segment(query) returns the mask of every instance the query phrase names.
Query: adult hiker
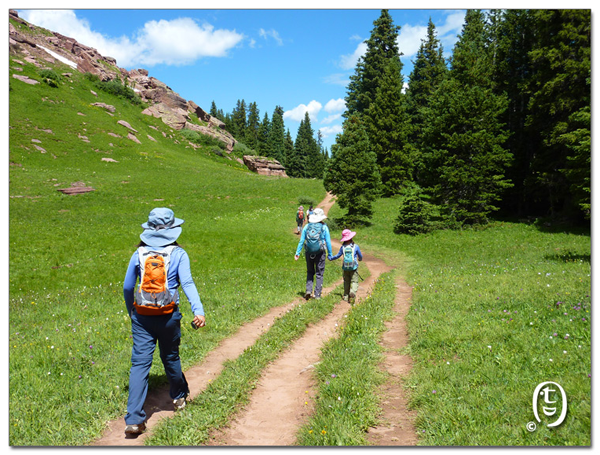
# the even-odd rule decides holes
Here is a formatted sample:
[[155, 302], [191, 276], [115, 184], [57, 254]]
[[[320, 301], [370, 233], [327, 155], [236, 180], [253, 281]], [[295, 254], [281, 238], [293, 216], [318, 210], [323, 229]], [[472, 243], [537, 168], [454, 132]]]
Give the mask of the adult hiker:
[[332, 257], [331, 255], [327, 258], [331, 261], [335, 260], [343, 256], [342, 271], [343, 269], [344, 290], [343, 299], [353, 304], [359, 287], [358, 262], [363, 259], [360, 247], [356, 244], [352, 240], [356, 233], [348, 229], [342, 230], [342, 236], [341, 240], [342, 244], [338, 253]]
[[301, 234], [300, 233], [303, 227], [305, 221], [306, 215], [305, 215], [303, 206], [299, 206], [296, 216], [297, 230], [297, 234]]
[[321, 295], [326, 258], [332, 256], [330, 233], [328, 227], [324, 222], [327, 217], [321, 208], [315, 208], [313, 214], [308, 217], [308, 223], [303, 229], [297, 248], [295, 255], [297, 261], [304, 245], [307, 268], [307, 273], [305, 299], [309, 300], [314, 290], [314, 298], [319, 299]]
[[[189, 255], [176, 242], [182, 231], [183, 220], [175, 217], [173, 211], [168, 208], [155, 208], [150, 212], [147, 222], [142, 224], [144, 230], [140, 236], [141, 241], [130, 260], [123, 286], [125, 304], [131, 320], [133, 344], [132, 350], [125, 434], [142, 434], [145, 429], [146, 414], [143, 408], [148, 389], [148, 378], [157, 341], [161, 358], [170, 387], [170, 394], [175, 410], [184, 408], [189, 392], [189, 388], [181, 367], [179, 351], [181, 334], [180, 323], [182, 315], [179, 309], [179, 298], [178, 289], [180, 285], [190, 303], [194, 318], [192, 323], [196, 329], [205, 325], [204, 309], [191, 274]], [[136, 291], [136, 283], [139, 277], [140, 282]]]

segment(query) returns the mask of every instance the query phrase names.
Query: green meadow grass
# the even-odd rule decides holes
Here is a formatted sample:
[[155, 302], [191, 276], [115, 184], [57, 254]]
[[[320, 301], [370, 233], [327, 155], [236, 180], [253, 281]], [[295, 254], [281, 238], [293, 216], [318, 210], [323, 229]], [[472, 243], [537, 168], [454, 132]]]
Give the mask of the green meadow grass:
[[[392, 230], [399, 203], [398, 199], [383, 199], [376, 203], [373, 225], [359, 230], [355, 240], [366, 253], [377, 252], [398, 266], [413, 289], [412, 307], [407, 318], [410, 337], [408, 352], [415, 362], [408, 384], [411, 408], [418, 411], [417, 426], [421, 446], [586, 446], [591, 444], [591, 251], [589, 232], [562, 232], [520, 223], [496, 222], [481, 230], [444, 231], [413, 237], [393, 234]], [[535, 420], [532, 407], [533, 391], [538, 384], [547, 381], [558, 382], [569, 397], [567, 419], [559, 427], [547, 428], [554, 421], [544, 417], [534, 433], [526, 430], [527, 423]], [[340, 216], [339, 208], [334, 206], [329, 214], [333, 217]]]
[[[326, 195], [320, 181], [273, 178], [252, 174], [236, 161], [210, 154], [210, 150], [191, 148], [159, 120], [141, 114], [142, 107], [136, 107], [96, 90], [98, 97], [91, 94], [92, 84], [76, 73], [69, 79], [64, 78], [57, 88], [11, 80], [10, 103], [10, 194], [9, 257], [10, 313], [9, 354], [10, 444], [16, 446], [84, 445], [100, 435], [106, 422], [125, 414], [131, 348], [130, 325], [123, 301], [122, 287], [126, 269], [150, 210], [157, 206], [168, 206], [186, 223], [179, 241], [191, 257], [192, 273], [206, 311], [207, 327], [200, 331], [190, 329], [191, 311], [182, 293], [183, 337], [181, 353], [184, 369], [198, 362], [223, 339], [231, 335], [242, 324], [300, 295], [304, 290], [305, 264], [293, 259], [298, 239], [294, 234], [298, 198], [321, 199]], [[116, 121], [124, 118], [137, 130], [142, 146], [128, 139], [109, 136], [108, 132], [128, 134]], [[94, 192], [68, 196], [56, 191], [79, 181], [95, 188]], [[167, 383], [158, 354], [151, 371], [151, 388]], [[114, 117], [89, 104], [98, 101], [116, 106]], [[326, 272], [325, 285], [331, 284], [339, 276]], [[24, 73], [36, 78], [36, 69], [26, 64]], [[42, 146], [47, 153], [40, 153], [32, 144]], [[119, 162], [103, 162], [101, 157], [109, 157]]]

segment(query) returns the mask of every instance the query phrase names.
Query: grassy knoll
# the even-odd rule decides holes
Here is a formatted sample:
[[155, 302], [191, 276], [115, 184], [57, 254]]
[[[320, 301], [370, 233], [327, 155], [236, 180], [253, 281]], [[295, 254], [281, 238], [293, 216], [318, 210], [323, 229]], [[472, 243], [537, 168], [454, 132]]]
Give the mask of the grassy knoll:
[[[91, 82], [74, 72], [70, 79], [63, 77], [56, 88], [43, 83], [33, 86], [11, 79], [10, 102], [10, 208], [9, 243], [10, 327], [9, 331], [10, 445], [84, 445], [100, 435], [106, 421], [125, 414], [131, 343], [130, 326], [123, 301], [122, 284], [128, 261], [134, 251], [149, 211], [156, 206], [169, 206], [185, 223], [180, 241], [192, 259], [192, 272], [207, 314], [207, 328], [195, 332], [189, 327], [190, 309], [182, 295], [183, 323], [182, 361], [185, 368], [201, 360], [222, 339], [232, 334], [240, 325], [296, 297], [304, 290], [305, 262], [292, 260], [298, 237], [291, 235], [295, 226], [295, 212], [300, 196], [320, 201], [325, 195], [321, 182], [263, 177], [251, 173], [237, 162], [211, 153], [210, 147], [193, 149], [159, 120], [141, 114], [143, 108], [95, 89]], [[68, 196], [56, 191], [79, 181], [96, 189], [91, 193]], [[167, 383], [157, 353], [151, 373], [151, 387]], [[127, 130], [116, 122], [123, 118], [135, 128], [141, 145], [126, 138]], [[103, 102], [117, 107], [113, 116], [90, 103]], [[36, 67], [26, 64], [22, 73], [39, 79]], [[338, 276], [326, 274], [326, 285]], [[105, 156], [118, 162], [101, 161]]]
[[[358, 230], [356, 241], [365, 252], [378, 252], [397, 265], [414, 289], [412, 307], [408, 317], [410, 337], [409, 353], [416, 363], [407, 384], [410, 391], [411, 407], [418, 411], [417, 423], [421, 446], [558, 446], [591, 444], [591, 249], [589, 233], [553, 231], [528, 224], [497, 222], [482, 230], [442, 231], [415, 237], [394, 235], [391, 230], [397, 213], [398, 199], [378, 200], [372, 226]], [[534, 432], [527, 431], [526, 424], [535, 420], [532, 408], [532, 398], [535, 387], [543, 381], [553, 381], [562, 385], [568, 397], [568, 413], [563, 425], [549, 429], [546, 424], [554, 422], [540, 413], [543, 419]], [[339, 208], [333, 207], [330, 216], [340, 216]]]

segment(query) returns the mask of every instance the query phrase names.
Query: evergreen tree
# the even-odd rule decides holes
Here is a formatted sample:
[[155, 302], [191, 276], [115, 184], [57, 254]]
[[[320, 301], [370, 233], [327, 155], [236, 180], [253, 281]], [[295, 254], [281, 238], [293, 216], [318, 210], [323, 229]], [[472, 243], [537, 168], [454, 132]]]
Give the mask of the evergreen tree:
[[269, 145], [270, 155], [268, 155], [281, 163], [285, 163], [285, 143], [284, 141], [285, 137], [284, 122], [283, 117], [284, 111], [281, 106], [276, 106], [272, 116], [271, 128], [269, 135]]
[[390, 196], [399, 193], [412, 179], [412, 162], [411, 149], [408, 143], [409, 129], [409, 121], [406, 111], [404, 96], [402, 92], [403, 82], [397, 60], [391, 58], [380, 77], [373, 101], [364, 116], [364, 124], [369, 137], [371, 148], [377, 155], [377, 161], [381, 175], [384, 196]]
[[301, 121], [296, 138], [295, 148], [300, 160], [303, 164], [303, 172], [302, 177], [309, 178], [316, 178], [321, 179], [323, 176], [323, 167], [324, 165], [322, 156], [318, 149], [318, 145], [314, 137], [314, 131], [312, 128], [308, 112], [305, 112], [305, 118]]
[[429, 108], [423, 109], [425, 116], [425, 143], [429, 144], [428, 167], [430, 171], [429, 190], [433, 195], [436, 203], [444, 208], [448, 217], [462, 224], [486, 223], [489, 214], [497, 209], [497, 203], [504, 189], [511, 185], [505, 177], [505, 169], [510, 163], [511, 155], [502, 146], [508, 136], [499, 119], [507, 107], [506, 97], [493, 93], [492, 87], [489, 49], [484, 15], [479, 11], [469, 11], [465, 18], [465, 24], [454, 49], [449, 79], [442, 82], [430, 100]]
[[293, 140], [290, 133], [289, 128], [286, 133], [284, 144], [285, 150], [285, 160], [286, 174], [290, 177], [301, 177], [302, 171], [302, 167], [298, 156], [295, 149]]
[[267, 157], [271, 155], [270, 150], [269, 138], [271, 127], [271, 123], [267, 112], [263, 119], [260, 125], [258, 131], [258, 155]]
[[209, 114], [214, 117], [217, 117], [218, 119], [218, 112], [215, 101], [213, 100], [211, 104], [211, 106]]
[[407, 113], [410, 121], [409, 142], [414, 149], [413, 160], [413, 179], [418, 184], [425, 184], [421, 179], [424, 165], [422, 154], [425, 148], [423, 141], [423, 131], [424, 121], [421, 109], [427, 108], [431, 97], [439, 85], [448, 76], [448, 69], [443, 54], [443, 48], [437, 36], [434, 23], [429, 19], [427, 31], [427, 38], [423, 40], [417, 53], [412, 72], [409, 77], [409, 84], [406, 94]]
[[336, 195], [339, 206], [347, 211], [342, 220], [348, 228], [369, 221], [373, 214], [372, 205], [379, 195], [381, 181], [375, 153], [371, 151], [368, 136], [359, 117], [355, 115], [345, 120], [343, 132], [337, 136], [336, 143], [331, 147], [334, 151], [324, 174], [324, 185], [326, 190]]
[[533, 12], [529, 10], [507, 10], [502, 12], [501, 20], [496, 37], [497, 55], [493, 75], [494, 92], [498, 94], [506, 93], [509, 105], [501, 118], [510, 134], [505, 146], [513, 156], [513, 162], [506, 174], [515, 186], [508, 188], [500, 205], [502, 210], [511, 215], [525, 216], [540, 210], [540, 204], [536, 205], [525, 184], [531, 178], [533, 171], [531, 165], [534, 154], [541, 146], [539, 133], [526, 128], [525, 124], [529, 115], [529, 105], [531, 93], [528, 87], [532, 72], [532, 66], [529, 57], [534, 41]]
[[259, 110], [256, 102], [250, 103], [248, 111], [247, 126], [245, 138], [245, 144], [251, 149], [256, 151], [258, 148], [258, 139], [260, 123]]
[[348, 118], [355, 114], [361, 115], [369, 108], [372, 101], [374, 100], [380, 77], [390, 60], [396, 61], [401, 72], [402, 67], [397, 42], [398, 34], [400, 27], [394, 25], [388, 10], [383, 9], [378, 19], [374, 21], [374, 27], [368, 40], [366, 40], [367, 48], [364, 57], [360, 58], [355, 70], [355, 74], [351, 76], [345, 99], [346, 103], [346, 110], [343, 117]]
[[[533, 173], [526, 184], [536, 198], [542, 198], [547, 202], [549, 215], [571, 215], [572, 210], [588, 207], [590, 202], [589, 194], [590, 188], [588, 183], [591, 179], [591, 170], [588, 165], [591, 152], [588, 140], [590, 133], [587, 119], [591, 105], [591, 10], [536, 10], [534, 14], [534, 25], [536, 30], [533, 49], [529, 55], [533, 69], [532, 77], [528, 88], [532, 94], [529, 104], [528, 130], [539, 132], [542, 145], [532, 158]], [[572, 188], [577, 190], [577, 196], [571, 193]]]
[[246, 109], [246, 104], [244, 100], [238, 100], [235, 108], [232, 114], [233, 128], [232, 134], [239, 140], [244, 140], [247, 126]]

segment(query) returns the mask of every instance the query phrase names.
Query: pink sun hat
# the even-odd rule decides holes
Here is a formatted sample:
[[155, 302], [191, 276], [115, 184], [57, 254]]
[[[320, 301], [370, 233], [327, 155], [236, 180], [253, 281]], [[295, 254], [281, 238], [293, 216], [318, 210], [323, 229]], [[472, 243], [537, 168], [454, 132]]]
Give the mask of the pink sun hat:
[[342, 236], [341, 241], [344, 242], [349, 240], [353, 238], [356, 234], [356, 232], [352, 232], [351, 230], [347, 229], [346, 229], [342, 231]]

